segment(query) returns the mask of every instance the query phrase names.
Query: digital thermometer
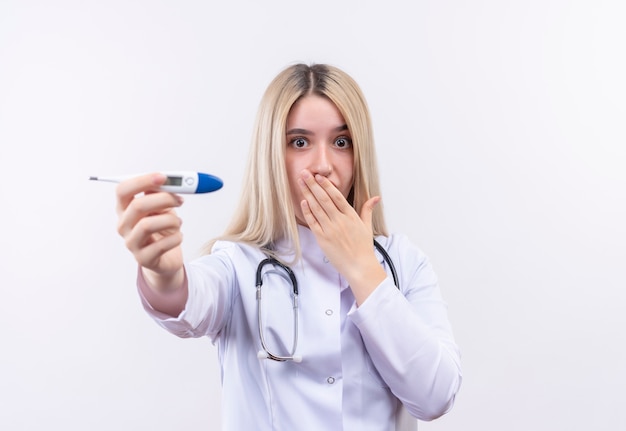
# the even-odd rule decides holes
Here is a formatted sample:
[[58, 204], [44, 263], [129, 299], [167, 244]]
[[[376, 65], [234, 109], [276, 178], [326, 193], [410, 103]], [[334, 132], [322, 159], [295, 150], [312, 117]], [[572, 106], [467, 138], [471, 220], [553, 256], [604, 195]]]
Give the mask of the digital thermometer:
[[[161, 173], [167, 177], [166, 183], [158, 188], [159, 190], [172, 193], [185, 194], [192, 194], [213, 192], [220, 189], [223, 185], [223, 181], [219, 178], [209, 174], [190, 171], [170, 171]], [[110, 182], [118, 183], [137, 175], [128, 175], [126, 176], [103, 177], [93, 176], [89, 177], [89, 180]]]

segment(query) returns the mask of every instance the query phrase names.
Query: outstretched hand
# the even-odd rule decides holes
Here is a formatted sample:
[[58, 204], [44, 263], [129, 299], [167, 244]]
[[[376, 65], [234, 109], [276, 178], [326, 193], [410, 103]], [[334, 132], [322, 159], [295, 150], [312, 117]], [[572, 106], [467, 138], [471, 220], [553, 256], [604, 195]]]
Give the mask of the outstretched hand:
[[164, 183], [166, 179], [162, 174], [150, 174], [129, 179], [120, 183], [116, 188], [118, 222], [117, 231], [124, 239], [126, 245], [144, 271], [145, 275], [152, 287], [161, 290], [182, 284], [183, 278], [183, 260], [181, 248], [182, 234], [180, 230], [181, 222], [174, 209], [182, 204], [182, 200], [180, 196], [164, 192], [155, 192], [158, 187]]
[[358, 304], [362, 303], [369, 295], [385, 278], [386, 274], [375, 255], [373, 246], [372, 217], [373, 210], [380, 200], [378, 196], [371, 198], [365, 202], [359, 213], [351, 206], [341, 192], [325, 177], [321, 175], [313, 175], [308, 169], [301, 172], [299, 184], [304, 198], [300, 204], [305, 221], [315, 236], [319, 245], [333, 266], [346, 278], [352, 289]]

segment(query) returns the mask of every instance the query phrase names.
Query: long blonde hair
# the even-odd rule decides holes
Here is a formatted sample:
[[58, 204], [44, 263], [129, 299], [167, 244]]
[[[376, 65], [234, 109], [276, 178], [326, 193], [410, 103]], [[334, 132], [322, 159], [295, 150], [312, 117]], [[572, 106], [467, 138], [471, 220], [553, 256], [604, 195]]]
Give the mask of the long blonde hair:
[[[274, 242], [280, 239], [287, 239], [293, 245], [296, 261], [300, 254], [297, 225], [287, 177], [285, 162], [287, 116], [295, 102], [305, 95], [314, 94], [325, 97], [334, 103], [344, 118], [352, 137], [354, 156], [354, 186], [348, 198], [357, 212], [370, 197], [380, 195], [379, 178], [374, 145], [373, 133], [368, 106], [359, 86], [349, 75], [334, 66], [323, 64], [295, 64], [283, 70], [271, 82], [263, 96], [257, 113], [240, 202], [232, 220], [224, 234], [208, 243], [205, 252], [209, 252], [216, 240], [227, 240], [255, 245], [271, 255]], [[388, 235], [380, 203], [374, 210], [372, 224], [374, 235]]]

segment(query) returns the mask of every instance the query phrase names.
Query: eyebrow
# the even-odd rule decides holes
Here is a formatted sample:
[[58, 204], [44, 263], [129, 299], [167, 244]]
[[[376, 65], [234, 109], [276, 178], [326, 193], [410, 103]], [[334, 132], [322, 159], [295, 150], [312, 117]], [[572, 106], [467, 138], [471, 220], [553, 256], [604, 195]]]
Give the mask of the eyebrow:
[[[300, 135], [313, 135], [313, 132], [310, 131], [306, 129], [298, 128], [294, 128], [287, 131], [286, 134], [289, 135], [299, 134]], [[348, 130], [348, 128], [347, 124], [343, 124], [332, 130], [335, 132], [339, 132]]]

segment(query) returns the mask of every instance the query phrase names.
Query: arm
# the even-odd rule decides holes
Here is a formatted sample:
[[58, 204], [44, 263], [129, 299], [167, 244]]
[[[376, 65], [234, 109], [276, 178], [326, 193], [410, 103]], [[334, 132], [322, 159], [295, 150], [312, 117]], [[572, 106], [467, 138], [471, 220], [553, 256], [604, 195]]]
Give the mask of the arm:
[[182, 241], [181, 220], [173, 209], [182, 205], [183, 200], [180, 196], [169, 193], [156, 191], [159, 186], [165, 183], [166, 177], [161, 174], [150, 174], [129, 179], [119, 184], [116, 189], [118, 222], [118, 233], [124, 238], [126, 246], [139, 264], [142, 278], [146, 282], [141, 284], [145, 297], [156, 310], [175, 317], [183, 310], [187, 297], [187, 288], [181, 246]]
[[211, 254], [203, 256], [188, 263], [184, 266], [185, 280], [184, 294], [186, 298], [182, 311], [175, 313], [165, 313], [159, 309], [161, 301], [168, 301], [168, 296], [183, 294], [181, 289], [160, 294], [155, 292], [148, 286], [141, 270], [138, 271], [137, 284], [141, 301], [147, 313], [161, 326], [170, 332], [182, 338], [208, 336], [214, 343], [230, 315], [238, 290], [236, 272], [233, 262], [239, 250], [233, 243], [223, 242], [217, 242]]
[[372, 362], [383, 379], [412, 415], [423, 420], [432, 420], [446, 413], [452, 406], [461, 383], [460, 357], [459, 350], [455, 342], [447, 315], [447, 307], [441, 296], [436, 276], [427, 258], [405, 238], [398, 242], [395, 238], [388, 246], [400, 273], [402, 292], [395, 288], [391, 280], [385, 280], [358, 309], [354, 309], [350, 314], [350, 319], [357, 325]]
[[403, 286], [403, 292], [398, 291], [391, 280], [387, 279], [385, 271], [376, 257], [372, 243], [371, 214], [379, 199], [375, 197], [368, 200], [358, 214], [327, 178], [303, 170], [300, 187], [304, 197], [301, 206], [306, 221], [328, 259], [349, 283], [359, 308], [352, 311], [349, 316], [359, 329], [372, 362], [392, 391], [415, 417], [424, 420], [430, 420], [442, 415], [451, 407], [461, 381], [459, 352], [453, 338], [447, 316], [446, 306], [441, 297], [434, 272], [425, 256], [406, 241], [393, 253]]
[[142, 297], [150, 306], [153, 309], [168, 316], [175, 317], [179, 316], [184, 308], [188, 298], [188, 282], [186, 272], [184, 272], [184, 280], [181, 288], [159, 290], [152, 287], [146, 276], [145, 269], [139, 266], [138, 275], [137, 286]]

